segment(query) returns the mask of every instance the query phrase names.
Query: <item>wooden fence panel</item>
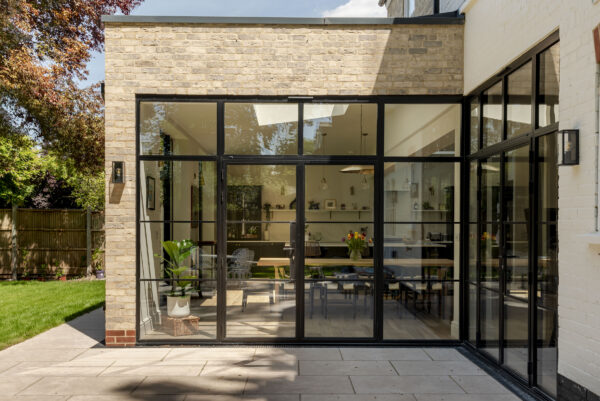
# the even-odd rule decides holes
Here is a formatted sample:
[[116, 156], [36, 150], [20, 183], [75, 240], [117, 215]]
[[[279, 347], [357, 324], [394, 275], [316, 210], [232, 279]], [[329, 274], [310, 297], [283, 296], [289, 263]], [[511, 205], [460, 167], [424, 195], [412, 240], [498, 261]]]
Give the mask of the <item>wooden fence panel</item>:
[[[31, 275], [53, 275], [59, 268], [63, 270], [64, 274], [73, 275], [85, 274], [87, 269], [86, 210], [72, 210], [18, 209], [17, 220], [18, 266], [18, 275], [22, 276], [25, 271]], [[11, 240], [12, 214], [10, 209], [0, 209], [0, 278], [9, 278], [11, 270]], [[97, 249], [103, 250], [104, 244], [104, 216], [102, 212], [93, 212], [91, 218], [91, 252]], [[103, 266], [103, 252], [99, 261]]]

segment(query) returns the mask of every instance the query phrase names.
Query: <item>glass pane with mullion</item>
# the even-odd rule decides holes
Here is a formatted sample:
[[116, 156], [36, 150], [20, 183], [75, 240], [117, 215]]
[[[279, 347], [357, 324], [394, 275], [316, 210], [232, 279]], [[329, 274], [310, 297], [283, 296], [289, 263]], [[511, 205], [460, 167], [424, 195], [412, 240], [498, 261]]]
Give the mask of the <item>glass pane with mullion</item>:
[[479, 97], [475, 97], [471, 99], [470, 106], [470, 153], [474, 153], [479, 150], [480, 130], [480, 116], [481, 110]]
[[270, 221], [296, 221], [296, 165], [267, 165], [229, 164], [227, 168], [227, 219], [231, 222], [240, 222], [245, 223], [235, 227], [239, 232], [233, 229], [228, 231], [228, 239], [247, 240], [270, 240], [268, 225]]
[[539, 69], [538, 110], [538, 123], [539, 127], [543, 127], [559, 122], [559, 95], [560, 73], [560, 43], [557, 43], [540, 54], [538, 59]]
[[457, 339], [459, 324], [458, 297], [459, 293], [459, 282], [455, 281], [402, 280], [392, 279], [386, 279], [384, 285], [384, 340], [420, 340]]
[[485, 147], [501, 142], [503, 140], [502, 133], [503, 107], [502, 109], [502, 80], [489, 89], [483, 92], [482, 96], [483, 110], [483, 142], [482, 146]]
[[479, 208], [477, 196], [478, 190], [478, 161], [473, 161], [469, 163], [469, 196], [468, 200], [469, 204], [469, 212], [468, 221], [472, 223], [478, 223], [478, 218]]
[[477, 286], [469, 283], [468, 290], [468, 327], [467, 338], [470, 343], [474, 345], [476, 344], [477, 320]]
[[138, 332], [140, 340], [168, 340], [172, 341], [183, 340], [216, 340], [217, 297], [216, 280], [170, 280], [153, 281], [140, 280], [138, 296], [139, 300], [139, 315], [140, 319]]
[[485, 352], [495, 360], [499, 360], [499, 322], [500, 317], [499, 314], [499, 305], [500, 294], [496, 291], [489, 290], [482, 288], [480, 290], [480, 318], [481, 316], [480, 326], [481, 338], [480, 349]]
[[[186, 271], [178, 272], [182, 276], [193, 277], [197, 279], [215, 279], [217, 266], [216, 259], [216, 224], [192, 222], [188, 223], [164, 223], [154, 222], [152, 223], [139, 223], [140, 233], [139, 275], [141, 279], [157, 279], [173, 277], [168, 267], [187, 267]], [[178, 257], [162, 244], [166, 241], [172, 242], [171, 246], [179, 248], [179, 253], [186, 257], [177, 261], [178, 266], [171, 266], [170, 262]]]
[[422, 157], [451, 157], [460, 155], [461, 109], [460, 104], [385, 104], [385, 130], [384, 152], [385, 156]]
[[384, 163], [384, 222], [404, 222], [413, 221], [417, 222], [442, 221], [453, 222], [459, 214], [459, 204], [460, 188], [458, 184], [460, 180], [459, 173], [460, 169], [458, 163], [432, 163], [416, 162], [410, 163], [400, 162]]
[[469, 229], [468, 236], [469, 234], [468, 253], [468, 280], [472, 282], [476, 282], [477, 278], [477, 253], [480, 243], [478, 235], [477, 224], [469, 224]]
[[538, 192], [539, 196], [538, 213], [538, 218], [540, 222], [556, 222], [558, 217], [558, 163], [557, 134], [554, 133], [538, 138], [538, 162], [537, 166], [538, 172]]
[[225, 103], [225, 153], [239, 155], [293, 155], [298, 153], [298, 105], [287, 103], [232, 103]]
[[529, 188], [529, 146], [523, 146], [505, 153], [504, 184], [504, 201], [506, 213], [506, 220], [514, 222], [526, 222], [530, 221]]
[[216, 162], [210, 161], [147, 161], [140, 161], [140, 197], [139, 201], [140, 221], [216, 221], [216, 191], [217, 183]]
[[529, 295], [529, 226], [526, 224], [504, 224], [506, 261], [505, 280], [505, 293], [521, 300], [527, 302]]
[[481, 191], [480, 210], [481, 222], [499, 222], [500, 218], [501, 205], [500, 192], [500, 156], [493, 156], [493, 157], [486, 159], [481, 162]]
[[213, 155], [217, 153], [216, 147], [217, 137], [217, 103], [187, 102], [156, 102], [144, 101], [140, 103], [139, 116], [140, 150], [142, 155]]
[[538, 305], [537, 314], [537, 334], [536, 338], [537, 350], [537, 385], [552, 396], [556, 397], [557, 391], [557, 379], [558, 357], [557, 341], [558, 327], [558, 312], [556, 309], [548, 308], [544, 306]]
[[400, 279], [458, 279], [459, 269], [459, 224], [430, 223], [426, 224], [384, 224], [384, 273], [387, 278]]
[[304, 111], [303, 133], [304, 141], [303, 148], [304, 154], [317, 155], [353, 155], [358, 156], [375, 155], [377, 139], [377, 113], [378, 105], [373, 103], [353, 104], [334, 103], [329, 104], [323, 103], [303, 103]]
[[[295, 237], [296, 227], [295, 222], [281, 223], [261, 223], [255, 224], [243, 223], [227, 223], [226, 302], [227, 338], [295, 337], [295, 278], [297, 262], [291, 238]], [[255, 239], [259, 232], [262, 239], [268, 231], [269, 240]]]
[[305, 170], [305, 217], [307, 222], [316, 221], [328, 221], [332, 222], [345, 221], [354, 221], [362, 224], [374, 221], [374, 166], [367, 164], [356, 164], [350, 163], [343, 165], [306, 165]]
[[374, 242], [368, 233], [373, 232], [373, 224], [368, 224], [361, 227], [357, 224], [347, 223], [315, 223], [307, 225], [305, 234], [304, 265], [305, 319], [305, 337], [350, 337], [367, 338], [373, 336], [374, 302]]
[[500, 224], [481, 224], [481, 235], [478, 242], [480, 247], [480, 256], [481, 260], [480, 275], [481, 285], [490, 289], [499, 290], [499, 272], [500, 228]]
[[507, 137], [510, 138], [522, 135], [531, 132], [532, 125], [531, 121], [532, 101], [532, 63], [528, 62], [507, 77]]
[[522, 302], [512, 297], [505, 297], [504, 302], [504, 364], [524, 378], [527, 378], [528, 352], [528, 332], [529, 334], [528, 302]]

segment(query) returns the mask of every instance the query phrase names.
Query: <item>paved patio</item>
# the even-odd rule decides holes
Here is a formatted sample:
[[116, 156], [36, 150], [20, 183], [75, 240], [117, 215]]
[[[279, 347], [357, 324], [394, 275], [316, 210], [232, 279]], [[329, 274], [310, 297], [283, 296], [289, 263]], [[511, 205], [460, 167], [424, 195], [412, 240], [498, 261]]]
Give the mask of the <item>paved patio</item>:
[[27, 341], [0, 352], [0, 400], [24, 400], [115, 401], [120, 400], [167, 401], [235, 401], [239, 400], [266, 401], [461, 401], [518, 401], [517, 397], [454, 349], [432, 348], [284, 348], [256, 347], [164, 348], [160, 347], [120, 349], [106, 348], [100, 344], [104, 333], [102, 310], [97, 310]]

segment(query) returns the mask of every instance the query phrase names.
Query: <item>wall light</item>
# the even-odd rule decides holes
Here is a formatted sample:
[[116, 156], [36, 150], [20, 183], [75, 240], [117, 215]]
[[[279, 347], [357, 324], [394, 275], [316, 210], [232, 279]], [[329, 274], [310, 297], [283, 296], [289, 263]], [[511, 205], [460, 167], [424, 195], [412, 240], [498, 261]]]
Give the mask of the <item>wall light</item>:
[[560, 144], [561, 148], [560, 156], [561, 154], [561, 159], [559, 165], [579, 165], [579, 130], [575, 129], [569, 130], [562, 130], [558, 133], [563, 137]]
[[121, 161], [113, 161], [112, 164], [112, 183], [118, 184], [122, 184], [124, 183], [125, 169], [125, 162]]

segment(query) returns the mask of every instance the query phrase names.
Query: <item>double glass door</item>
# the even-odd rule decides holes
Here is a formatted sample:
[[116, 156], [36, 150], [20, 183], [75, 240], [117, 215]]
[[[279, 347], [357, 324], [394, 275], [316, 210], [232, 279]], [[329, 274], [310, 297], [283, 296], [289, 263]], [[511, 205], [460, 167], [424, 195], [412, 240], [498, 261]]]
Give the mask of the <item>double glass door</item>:
[[226, 339], [233, 339], [356, 338], [374, 338], [375, 283], [374, 232], [374, 164], [311, 164], [299, 163], [277, 164], [252, 164], [230, 160], [225, 163], [223, 178], [223, 245], [220, 256], [225, 284], [221, 304], [225, 305], [223, 329]]
[[[471, 209], [479, 213], [478, 234], [479, 241], [471, 241], [471, 256], [479, 255], [478, 264], [471, 264], [472, 268], [478, 267], [477, 285], [479, 289], [478, 300], [472, 298], [470, 314], [479, 315], [474, 339], [482, 351], [516, 375], [554, 395], [556, 384], [556, 340], [557, 238], [556, 234], [557, 202], [557, 179], [556, 136], [552, 134], [533, 139], [530, 143], [472, 163], [472, 171], [477, 169], [479, 177], [478, 209]], [[470, 280], [474, 280], [475, 275], [469, 274]], [[472, 174], [472, 180], [477, 178]]]

